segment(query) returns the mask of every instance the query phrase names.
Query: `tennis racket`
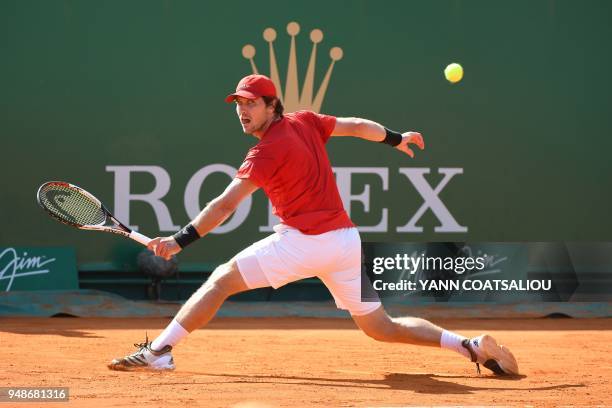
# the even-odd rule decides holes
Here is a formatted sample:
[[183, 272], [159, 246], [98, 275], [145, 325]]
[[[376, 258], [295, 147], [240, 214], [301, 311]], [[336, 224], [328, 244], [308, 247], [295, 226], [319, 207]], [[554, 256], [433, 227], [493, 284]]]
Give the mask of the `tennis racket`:
[[50, 181], [40, 186], [37, 193], [37, 202], [51, 217], [63, 223], [80, 229], [110, 232], [130, 238], [146, 246], [151, 239], [129, 228], [116, 219], [100, 201], [91, 194], [79, 187], [66, 182]]

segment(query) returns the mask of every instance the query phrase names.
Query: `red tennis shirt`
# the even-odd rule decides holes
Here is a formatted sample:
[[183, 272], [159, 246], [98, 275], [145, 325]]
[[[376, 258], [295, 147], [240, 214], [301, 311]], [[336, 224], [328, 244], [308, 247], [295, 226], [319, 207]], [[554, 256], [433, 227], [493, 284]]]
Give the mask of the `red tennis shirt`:
[[281, 222], [297, 229], [306, 234], [315, 235], [342, 228], [354, 227], [342, 204], [325, 146], [336, 124], [336, 117], [306, 111], [299, 111], [286, 114], [279, 120], [271, 124], [259, 142], [249, 150], [235, 177], [250, 180], [263, 189], [273, 205], [273, 213], [280, 218]]

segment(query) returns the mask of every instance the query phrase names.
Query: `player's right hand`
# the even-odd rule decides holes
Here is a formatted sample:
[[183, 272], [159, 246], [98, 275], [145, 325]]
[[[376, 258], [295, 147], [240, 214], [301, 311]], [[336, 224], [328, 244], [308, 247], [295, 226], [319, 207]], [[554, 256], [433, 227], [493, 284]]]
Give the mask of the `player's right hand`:
[[147, 247], [150, 250], [157, 256], [164, 258], [166, 260], [170, 260], [172, 256], [178, 254], [182, 249], [171, 235], [170, 237], [157, 237], [150, 241]]
[[414, 158], [414, 151], [408, 146], [412, 144], [417, 146], [420, 150], [424, 150], [425, 147], [423, 138], [421, 134], [417, 132], [406, 132], [402, 134], [402, 140], [399, 145], [395, 146], [395, 148], [407, 154], [412, 158]]

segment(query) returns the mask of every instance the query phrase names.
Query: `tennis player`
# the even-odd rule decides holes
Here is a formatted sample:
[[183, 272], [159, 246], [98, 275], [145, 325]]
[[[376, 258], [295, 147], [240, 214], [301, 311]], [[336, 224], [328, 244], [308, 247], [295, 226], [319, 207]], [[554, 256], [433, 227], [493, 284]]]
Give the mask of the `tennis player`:
[[173, 236], [154, 239], [148, 247], [157, 255], [168, 259], [211, 231], [229, 217], [243, 200], [262, 187], [272, 204], [274, 213], [282, 222], [274, 228], [275, 233], [243, 250], [228, 262], [216, 268], [208, 280], [193, 294], [166, 328], [154, 341], [137, 344], [138, 352], [111, 361], [109, 368], [117, 370], [171, 370], [175, 368], [171, 350], [191, 332], [207, 324], [225, 300], [231, 295], [251, 289], [266, 287], [278, 288], [293, 281], [317, 276], [327, 286], [339, 308], [348, 310], [359, 328], [375, 340], [446, 348], [454, 351], [476, 363], [480, 373], [480, 363], [498, 375], [519, 373], [517, 363], [511, 352], [487, 334], [471, 339], [443, 329], [423, 319], [412, 317], [391, 318], [378, 299], [366, 302], [361, 299], [361, 243], [358, 231], [343, 208], [325, 146], [330, 137], [352, 136], [389, 145], [413, 158], [413, 146], [424, 150], [423, 137], [417, 132], [398, 133], [370, 120], [355, 118], [343, 118], [303, 111], [285, 114], [272, 81], [264, 75], [249, 75], [239, 82], [235, 92], [226, 97], [226, 102], [234, 103], [244, 133], [254, 135], [259, 142], [249, 150], [235, 177], [222, 194], [207, 204], [194, 220]]

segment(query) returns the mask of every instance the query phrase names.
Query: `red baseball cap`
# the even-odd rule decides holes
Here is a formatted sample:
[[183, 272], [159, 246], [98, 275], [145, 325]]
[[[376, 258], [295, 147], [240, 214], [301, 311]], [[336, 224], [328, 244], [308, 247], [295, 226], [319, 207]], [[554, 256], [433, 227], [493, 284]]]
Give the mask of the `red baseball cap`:
[[266, 75], [254, 74], [245, 77], [241, 79], [236, 88], [235, 93], [229, 95], [224, 99], [228, 103], [233, 102], [236, 98], [238, 96], [250, 99], [255, 99], [258, 97], [264, 96], [277, 97], [276, 89], [272, 81]]

